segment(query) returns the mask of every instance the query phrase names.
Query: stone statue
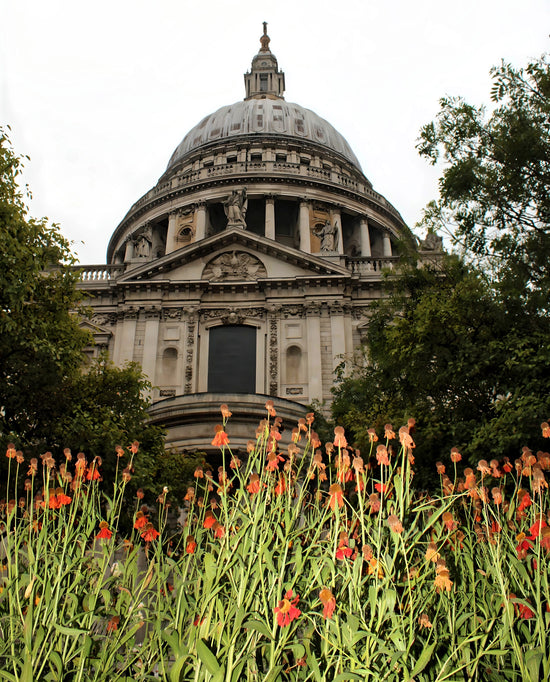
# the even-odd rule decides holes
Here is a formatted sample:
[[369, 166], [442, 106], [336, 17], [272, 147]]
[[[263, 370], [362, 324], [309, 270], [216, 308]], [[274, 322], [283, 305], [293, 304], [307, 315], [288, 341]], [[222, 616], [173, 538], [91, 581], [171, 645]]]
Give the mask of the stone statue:
[[151, 240], [147, 234], [143, 233], [136, 238], [134, 249], [134, 256], [138, 258], [148, 258], [151, 253]]
[[237, 227], [246, 228], [245, 218], [247, 209], [248, 200], [245, 187], [241, 190], [233, 190], [231, 194], [223, 203], [226, 216], [228, 221], [227, 223], [227, 227]]
[[321, 241], [320, 248], [321, 252], [335, 252], [337, 245], [337, 227], [331, 224], [329, 220], [326, 220], [324, 225], [316, 227], [313, 232]]
[[420, 241], [420, 250], [443, 252], [443, 242], [442, 238], [436, 232], [432, 230], [428, 230], [427, 234], [425, 239]]

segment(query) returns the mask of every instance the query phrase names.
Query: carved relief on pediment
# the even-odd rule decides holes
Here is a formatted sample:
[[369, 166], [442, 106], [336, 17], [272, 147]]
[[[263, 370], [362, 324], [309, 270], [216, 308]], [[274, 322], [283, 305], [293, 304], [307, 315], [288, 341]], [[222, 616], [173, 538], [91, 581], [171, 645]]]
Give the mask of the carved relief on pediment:
[[202, 278], [211, 281], [234, 281], [253, 280], [267, 276], [267, 272], [263, 263], [257, 258], [249, 253], [235, 250], [223, 253], [217, 256], [208, 263], [204, 267]]

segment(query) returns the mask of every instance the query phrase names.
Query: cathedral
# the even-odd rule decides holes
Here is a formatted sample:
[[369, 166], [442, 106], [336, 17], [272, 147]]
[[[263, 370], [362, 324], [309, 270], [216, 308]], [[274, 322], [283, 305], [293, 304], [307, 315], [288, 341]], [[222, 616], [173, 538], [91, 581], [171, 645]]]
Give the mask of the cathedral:
[[310, 110], [284, 99], [285, 77], [271, 51], [265, 23], [260, 48], [244, 78], [245, 98], [205, 116], [178, 144], [157, 184], [132, 206], [109, 240], [106, 265], [82, 266], [81, 286], [89, 295], [93, 313], [87, 324], [97, 342], [90, 355], [105, 349], [116, 366], [138, 361], [152, 385], [150, 419], [167, 429], [167, 446], [188, 449], [209, 449], [215, 425], [221, 421], [220, 404], [226, 403], [233, 412], [229, 430], [232, 447], [244, 447], [265, 415], [265, 402], [271, 399], [285, 426], [292, 428], [313, 401], [330, 403], [335, 367], [360, 344], [365, 332], [371, 303], [382, 295], [382, 272], [395, 266], [405, 243], [429, 258], [441, 250], [436, 236], [419, 243], [388, 199], [376, 192], [344, 137], [329, 123]]

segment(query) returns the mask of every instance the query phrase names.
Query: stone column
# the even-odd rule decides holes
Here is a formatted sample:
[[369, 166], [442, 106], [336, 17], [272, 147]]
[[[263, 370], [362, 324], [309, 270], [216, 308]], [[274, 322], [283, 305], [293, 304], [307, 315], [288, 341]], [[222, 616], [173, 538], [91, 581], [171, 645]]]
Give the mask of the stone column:
[[310, 219], [309, 202], [305, 201], [301, 201], [299, 211], [299, 224], [300, 250], [311, 254], [310, 225]]
[[341, 217], [341, 210], [338, 208], [332, 208], [330, 212], [331, 218], [331, 224], [336, 227], [337, 231], [337, 238], [336, 251], [340, 254], [344, 254], [344, 249], [342, 228]]
[[385, 230], [383, 234], [383, 253], [384, 257], [390, 257], [393, 255], [392, 252], [392, 248], [389, 231]]
[[158, 345], [160, 312], [160, 306], [154, 305], [145, 310], [145, 325], [142, 366], [143, 372], [154, 386], [156, 379], [156, 368], [158, 356]]
[[362, 217], [360, 220], [360, 241], [361, 257], [370, 257], [372, 256], [369, 230], [368, 221], [366, 217]]
[[266, 195], [265, 200], [265, 237], [270, 239], [275, 240], [275, 197], [272, 195]]
[[323, 396], [321, 350], [320, 309], [319, 305], [311, 303], [306, 308], [307, 349], [308, 377], [308, 401], [311, 402], [316, 399], [322, 402]]
[[195, 212], [195, 222], [196, 228], [195, 237], [195, 241], [201, 240], [206, 237], [206, 203], [202, 202], [197, 204]]
[[343, 308], [341, 304], [336, 302], [329, 303], [330, 309], [331, 336], [332, 340], [333, 371], [342, 361], [342, 355], [345, 355], [347, 350], [346, 345], [346, 331]]
[[134, 256], [134, 244], [133, 240], [131, 236], [128, 236], [125, 242], [125, 249], [124, 262], [131, 262]]
[[166, 240], [166, 254], [173, 252], [176, 248], [176, 236], [177, 225], [178, 211], [176, 210], [169, 214], [167, 235]]

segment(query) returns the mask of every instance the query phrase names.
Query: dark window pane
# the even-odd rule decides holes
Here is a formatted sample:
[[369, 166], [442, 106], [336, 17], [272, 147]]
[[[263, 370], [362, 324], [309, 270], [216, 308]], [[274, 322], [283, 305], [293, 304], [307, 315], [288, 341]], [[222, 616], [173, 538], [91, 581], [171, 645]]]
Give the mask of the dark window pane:
[[256, 389], [256, 329], [248, 326], [230, 325], [210, 329], [209, 336], [208, 392], [255, 393]]

